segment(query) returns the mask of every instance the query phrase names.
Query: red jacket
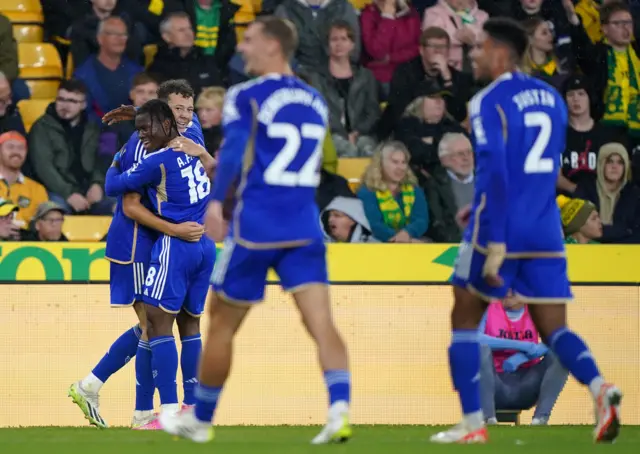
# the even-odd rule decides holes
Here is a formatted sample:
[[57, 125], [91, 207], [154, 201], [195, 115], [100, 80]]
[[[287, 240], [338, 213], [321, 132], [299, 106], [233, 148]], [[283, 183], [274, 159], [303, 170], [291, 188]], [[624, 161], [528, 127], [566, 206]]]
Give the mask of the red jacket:
[[375, 3], [367, 6], [361, 11], [361, 30], [363, 46], [363, 65], [371, 71], [379, 82], [386, 83], [390, 82], [394, 71], [397, 66], [418, 56], [419, 52], [419, 39], [421, 31], [421, 22], [418, 12], [412, 7], [399, 11], [394, 18], [382, 15]]

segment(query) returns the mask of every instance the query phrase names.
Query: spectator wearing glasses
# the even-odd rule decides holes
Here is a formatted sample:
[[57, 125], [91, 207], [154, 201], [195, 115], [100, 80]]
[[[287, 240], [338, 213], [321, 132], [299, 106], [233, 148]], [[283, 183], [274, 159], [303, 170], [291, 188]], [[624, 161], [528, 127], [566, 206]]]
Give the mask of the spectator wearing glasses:
[[406, 108], [413, 100], [419, 96], [424, 83], [434, 83], [446, 90], [448, 94], [444, 97], [447, 111], [457, 122], [465, 119], [467, 115], [467, 103], [471, 96], [473, 83], [471, 75], [459, 71], [448, 65], [448, 56], [450, 44], [450, 38], [446, 31], [437, 27], [429, 27], [422, 32], [420, 39], [420, 55], [414, 59], [400, 65], [395, 69], [390, 86], [390, 97], [377, 129], [379, 139], [384, 139], [390, 136], [401, 119]]
[[49, 191], [49, 198], [67, 211], [73, 213], [112, 214], [113, 200], [105, 199], [103, 188], [105, 173], [98, 164], [98, 144], [100, 129], [98, 125], [87, 120], [86, 107], [86, 87], [81, 81], [68, 80], [61, 83], [55, 103], [49, 105], [44, 115], [35, 122], [29, 136], [29, 152], [32, 165], [39, 179]]
[[12, 91], [10, 82], [4, 73], [0, 72], [0, 134], [9, 131], [16, 131], [23, 135], [26, 135], [26, 133], [22, 118], [16, 106], [12, 100]]
[[33, 220], [30, 230], [24, 233], [22, 237], [22, 241], [35, 241], [64, 242], [69, 241], [62, 232], [65, 214], [64, 209], [60, 206], [53, 202], [47, 202], [40, 205]]

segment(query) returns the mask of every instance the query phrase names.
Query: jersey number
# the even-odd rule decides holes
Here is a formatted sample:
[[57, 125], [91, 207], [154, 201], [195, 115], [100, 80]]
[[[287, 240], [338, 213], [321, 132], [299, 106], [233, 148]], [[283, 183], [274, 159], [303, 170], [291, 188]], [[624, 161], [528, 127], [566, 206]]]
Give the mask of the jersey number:
[[[279, 186], [291, 186], [316, 187], [320, 182], [319, 166], [322, 154], [322, 147], [325, 136], [325, 128], [319, 125], [306, 123], [302, 124], [300, 128], [288, 123], [272, 123], [267, 128], [267, 135], [272, 138], [285, 139], [285, 145], [277, 154], [264, 173], [264, 180], [267, 184]], [[298, 172], [286, 170], [300, 150], [302, 139], [308, 139], [316, 141], [313, 153]]]
[[541, 158], [547, 148], [551, 136], [552, 124], [550, 117], [547, 113], [539, 112], [529, 112], [524, 115], [524, 123], [526, 127], [539, 128], [538, 134], [532, 146], [527, 155], [524, 165], [524, 171], [526, 174], [541, 173], [548, 173], [553, 172], [554, 165], [552, 158]]
[[188, 182], [187, 182], [189, 190], [190, 203], [194, 204], [208, 196], [211, 189], [210, 181], [202, 164], [199, 160], [195, 165], [195, 169], [190, 166], [182, 169], [181, 174], [183, 178], [187, 178]]

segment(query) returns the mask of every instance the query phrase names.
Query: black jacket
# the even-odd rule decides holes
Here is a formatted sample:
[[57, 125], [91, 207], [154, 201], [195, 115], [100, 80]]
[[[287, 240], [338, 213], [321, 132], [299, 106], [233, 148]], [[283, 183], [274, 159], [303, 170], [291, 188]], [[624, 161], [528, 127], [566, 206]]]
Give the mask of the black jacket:
[[321, 168], [321, 180], [316, 192], [316, 202], [321, 212], [334, 198], [339, 196], [350, 197], [356, 197], [354, 193], [352, 192], [346, 179], [339, 175], [331, 173]]
[[215, 56], [206, 56], [202, 54], [202, 50], [194, 46], [185, 57], [181, 57], [179, 48], [170, 49], [165, 43], [159, 47], [153, 62], [148, 69], [150, 73], [155, 73], [164, 80], [185, 78], [195, 90], [197, 96], [203, 88], [207, 87], [223, 85], [223, 80], [220, 68], [217, 64]]
[[4, 116], [0, 116], [0, 134], [10, 131], [16, 131], [20, 133], [26, 137], [27, 133], [26, 135], [24, 124], [22, 118], [18, 109], [13, 103], [6, 107], [6, 112]]
[[49, 39], [56, 37], [68, 38], [70, 29], [73, 23], [78, 20], [91, 13], [91, 4], [89, 0], [41, 0], [41, 4], [44, 17], [44, 23], [45, 39]]
[[[378, 136], [381, 140], [389, 137], [402, 117], [405, 109], [420, 94], [420, 90], [424, 83], [436, 83], [443, 87], [444, 83], [440, 77], [434, 78], [426, 74], [421, 58], [421, 56], [400, 65], [395, 69], [390, 85], [389, 101], [380, 121], [378, 129]], [[472, 94], [473, 82], [472, 76], [458, 71], [450, 67], [452, 81], [452, 85], [446, 88], [450, 95], [445, 96], [447, 111], [458, 121], [463, 121], [467, 115], [467, 103]]]

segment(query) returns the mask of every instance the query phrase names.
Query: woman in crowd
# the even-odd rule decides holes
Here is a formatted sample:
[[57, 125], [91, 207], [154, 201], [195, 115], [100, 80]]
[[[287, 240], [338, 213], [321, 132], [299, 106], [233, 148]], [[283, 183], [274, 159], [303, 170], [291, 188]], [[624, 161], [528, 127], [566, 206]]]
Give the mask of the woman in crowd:
[[630, 168], [629, 157], [626, 149], [621, 143], [608, 143], [601, 147], [598, 154], [597, 173], [597, 180], [589, 180], [579, 183], [574, 193], [576, 197], [590, 201], [597, 209], [604, 228], [601, 243], [640, 243], [640, 189], [630, 182]]
[[603, 233], [602, 223], [597, 210], [594, 204], [585, 200], [567, 197], [560, 194], [557, 198], [557, 203], [560, 209], [562, 225], [566, 244], [597, 244]]
[[370, 225], [374, 237], [384, 242], [408, 243], [415, 242], [422, 242], [420, 239], [427, 230], [428, 222], [428, 208], [424, 192], [417, 184], [417, 179], [409, 167], [410, 154], [402, 142], [392, 141], [379, 146], [362, 178], [363, 184], [358, 191], [358, 197], [363, 201], [365, 213]]
[[524, 25], [529, 37], [529, 47], [523, 65], [524, 71], [548, 83], [559, 90], [563, 87], [565, 81], [569, 75], [568, 71], [561, 66], [555, 54], [554, 34], [548, 22], [540, 17], [534, 17], [524, 21]]

